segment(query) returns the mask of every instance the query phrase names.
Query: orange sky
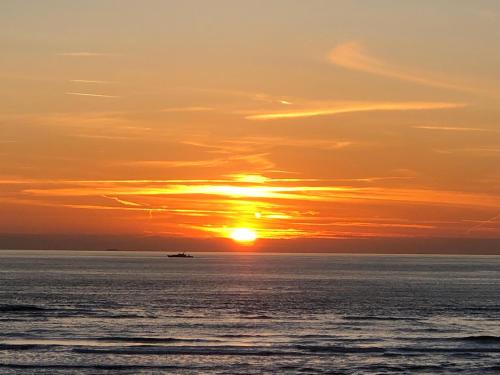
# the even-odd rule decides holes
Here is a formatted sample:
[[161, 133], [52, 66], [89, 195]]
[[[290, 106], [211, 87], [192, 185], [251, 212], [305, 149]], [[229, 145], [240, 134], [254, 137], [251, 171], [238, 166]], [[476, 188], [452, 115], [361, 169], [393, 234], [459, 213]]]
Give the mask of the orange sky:
[[235, 228], [250, 228], [261, 238], [281, 239], [300, 238], [446, 237], [500, 239], [500, 52], [496, 46], [500, 35], [500, 3], [493, 1], [330, 1], [154, 1], [98, 1], [72, 2], [49, 0], [30, 2], [7, 0], [0, 5], [0, 84], [0, 233], [147, 235], [201, 238], [228, 237]]

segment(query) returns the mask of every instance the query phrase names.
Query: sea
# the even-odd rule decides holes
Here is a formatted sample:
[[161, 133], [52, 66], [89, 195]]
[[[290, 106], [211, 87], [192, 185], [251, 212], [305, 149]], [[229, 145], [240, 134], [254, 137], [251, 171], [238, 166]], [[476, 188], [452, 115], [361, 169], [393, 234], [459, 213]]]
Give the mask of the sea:
[[320, 374], [500, 374], [500, 256], [462, 256], [310, 254], [194, 253], [194, 258], [169, 258], [163, 252], [0, 251], [0, 374]]

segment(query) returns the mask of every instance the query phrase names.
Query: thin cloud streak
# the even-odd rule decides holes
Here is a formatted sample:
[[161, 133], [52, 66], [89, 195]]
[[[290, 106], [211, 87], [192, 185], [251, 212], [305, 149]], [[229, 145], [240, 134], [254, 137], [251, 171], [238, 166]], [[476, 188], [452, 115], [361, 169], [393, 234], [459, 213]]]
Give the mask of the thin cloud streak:
[[293, 104], [293, 100], [288, 97], [282, 96], [277, 96], [261, 92], [251, 92], [240, 90], [226, 89], [204, 88], [177, 88], [182, 90], [182, 89], [195, 92], [212, 94], [213, 95], [217, 95], [233, 97], [238, 97], [245, 98], [252, 101], [256, 102], [272, 104], [290, 105]]
[[83, 93], [77, 92], [67, 92], [64, 94], [68, 95], [81, 96], [91, 97], [108, 98], [119, 98], [119, 96], [110, 95], [102, 94]]
[[166, 108], [159, 110], [162, 112], [167, 112], [165, 113], [174, 112], [172, 113], [181, 112], [201, 112], [212, 111], [215, 109], [210, 107], [194, 106], [189, 106], [187, 107], [178, 107]]
[[70, 134], [67, 136], [72, 137], [78, 138], [97, 139], [104, 140], [121, 141], [125, 140], [130, 141], [137, 140], [137, 136], [129, 135], [131, 136], [122, 135], [124, 136], [118, 135], [94, 134], [76, 133], [74, 134]]
[[481, 128], [464, 127], [460, 127], [438, 126], [413, 126], [413, 128], [418, 129], [428, 130], [445, 131], [467, 132], [485, 132], [492, 131], [494, 130]]
[[486, 147], [469, 147], [465, 148], [447, 149], [435, 149], [434, 152], [442, 154], [450, 154], [463, 153], [467, 153], [479, 156], [494, 156], [500, 152], [500, 148], [494, 147], [490, 147], [484, 146]]
[[227, 163], [227, 159], [207, 159], [202, 160], [196, 160], [188, 161], [178, 160], [156, 160], [134, 161], [121, 162], [116, 164], [132, 166], [150, 167], [173, 168], [201, 167], [214, 167], [222, 165]]
[[275, 167], [274, 163], [267, 159], [268, 153], [259, 153], [257, 154], [253, 154], [237, 155], [212, 159], [190, 160], [161, 160], [125, 161], [114, 163], [112, 164], [119, 165], [138, 166], [156, 168], [179, 168], [202, 167], [216, 167], [236, 162], [242, 162], [257, 168], [260, 170], [269, 170]]
[[86, 51], [82, 51], [80, 52], [66, 52], [58, 53], [57, 55], [61, 56], [72, 57], [91, 57], [110, 56], [115, 56], [116, 54], [109, 53], [91, 52]]
[[69, 80], [69, 82], [76, 83], [93, 84], [108, 84], [113, 82], [100, 80], [95, 80], [77, 79], [71, 79], [73, 80]]
[[215, 179], [78, 179], [74, 180], [58, 179], [41, 179], [19, 178], [8, 178], [0, 179], [0, 184], [29, 185], [44, 184], [59, 185], [71, 185], [103, 187], [117, 185], [148, 185], [179, 184], [188, 183], [192, 184], [207, 183], [257, 183], [261, 184], [266, 183], [291, 183], [312, 182], [324, 184], [334, 182], [372, 182], [396, 179], [408, 179], [413, 177], [397, 176], [377, 176], [353, 178], [273, 178], [255, 174], [238, 173], [238, 174], [225, 175], [229, 178]]
[[111, 184], [110, 186], [62, 188], [58, 187], [52, 188], [30, 188], [22, 190], [25, 194], [37, 196], [71, 197], [104, 195], [117, 196], [162, 196], [205, 195], [220, 196], [237, 199], [249, 198], [250, 199], [291, 200], [299, 202], [328, 202], [343, 201], [360, 202], [364, 201], [397, 202], [409, 204], [429, 204], [441, 206], [471, 206], [493, 208], [500, 208], [500, 198], [493, 195], [441, 190], [388, 188], [372, 188], [341, 186], [264, 186], [260, 185], [252, 186], [205, 184], [174, 184], [159, 186], [121, 186], [117, 184]]
[[372, 56], [365, 53], [362, 44], [354, 41], [341, 44], [335, 48], [329, 55], [329, 61], [336, 65], [349, 69], [387, 77], [428, 86], [454, 90], [464, 92], [481, 93], [485, 94], [489, 92], [476, 87], [473, 87], [431, 74], [397, 66]]
[[[187, 179], [171, 180], [27, 180], [11, 178], [2, 181], [8, 193], [2, 201], [13, 204], [27, 204], [72, 209], [118, 211], [137, 212], [137, 220], [156, 220], [153, 224], [159, 231], [187, 225], [198, 231], [207, 232], [224, 237], [228, 234], [222, 230], [243, 223], [259, 230], [259, 236], [270, 238], [315, 237], [332, 238], [342, 236], [353, 236], [358, 237], [383, 235], [406, 236], [416, 236], [424, 232], [430, 235], [443, 232], [463, 234], [467, 229], [464, 224], [431, 220], [401, 220], [393, 216], [394, 211], [409, 205], [450, 208], [454, 209], [471, 207], [488, 211], [500, 209], [500, 199], [494, 195], [441, 190], [396, 188], [392, 187], [356, 187], [349, 185], [339, 186], [320, 179], [276, 179], [263, 176], [237, 174], [226, 179], [212, 180], [208, 179], [192, 180]], [[346, 204], [355, 211], [363, 212], [364, 207], [393, 207], [387, 211], [391, 217], [377, 216], [335, 217]], [[153, 212], [158, 213], [158, 220], [151, 216]], [[204, 219], [210, 217], [210, 226]], [[336, 208], [326, 202], [338, 204]], [[291, 228], [294, 233], [285, 232]], [[341, 228], [351, 228], [348, 232]]]
[[391, 223], [384, 223], [366, 222], [348, 221], [343, 222], [338, 222], [316, 223], [310, 223], [302, 222], [297, 224], [305, 226], [336, 227], [338, 226], [343, 227], [361, 227], [384, 228], [400, 228], [423, 229], [436, 229], [438, 226], [427, 224], [413, 224]]
[[500, 214], [499, 214], [492, 217], [487, 220], [483, 221], [479, 221], [479, 223], [467, 229], [466, 233], [469, 234], [477, 230], [482, 229], [489, 224], [494, 224], [498, 223], [498, 219], [500, 219]]
[[265, 113], [250, 114], [244, 118], [251, 120], [271, 120], [297, 118], [340, 114], [347, 113], [375, 111], [401, 111], [424, 110], [451, 109], [466, 107], [465, 103], [441, 102], [379, 102], [371, 103], [356, 102], [352, 103], [332, 103], [328, 106], [303, 108], [295, 110], [290, 110], [286, 112], [278, 111], [272, 111]]
[[113, 200], [123, 205], [128, 206], [139, 207], [143, 207], [143, 205], [141, 204], [125, 200], [118, 198], [119, 197], [109, 196], [103, 195], [103, 197]]
[[210, 142], [201, 140], [183, 141], [181, 143], [210, 150], [213, 153], [230, 154], [236, 153], [248, 153], [261, 151], [266, 152], [277, 147], [286, 147], [311, 148], [325, 150], [334, 150], [347, 148], [360, 144], [357, 141], [348, 139], [331, 139], [327, 140], [323, 139], [297, 139], [286, 137], [271, 136], [267, 137], [255, 137], [236, 138], [228, 138], [220, 142]]

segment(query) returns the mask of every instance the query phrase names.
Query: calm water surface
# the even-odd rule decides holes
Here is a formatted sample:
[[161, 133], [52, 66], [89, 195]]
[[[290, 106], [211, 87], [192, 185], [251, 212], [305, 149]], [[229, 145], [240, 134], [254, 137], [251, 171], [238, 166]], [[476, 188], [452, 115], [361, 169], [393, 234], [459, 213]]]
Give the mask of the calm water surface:
[[0, 251], [0, 374], [197, 374], [201, 373], [232, 374], [289, 373], [317, 374], [500, 374], [500, 257], [308, 255], [197, 254], [193, 259], [168, 258], [162, 253], [26, 251]]

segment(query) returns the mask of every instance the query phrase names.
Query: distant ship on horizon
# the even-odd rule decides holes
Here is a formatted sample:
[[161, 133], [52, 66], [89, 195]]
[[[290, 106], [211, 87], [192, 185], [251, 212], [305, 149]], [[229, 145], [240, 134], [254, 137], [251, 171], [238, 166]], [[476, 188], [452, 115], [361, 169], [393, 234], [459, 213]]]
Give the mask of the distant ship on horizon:
[[168, 255], [168, 257], [185, 258], [193, 258], [193, 256], [185, 253], [183, 252], [181, 253], [180, 253]]

